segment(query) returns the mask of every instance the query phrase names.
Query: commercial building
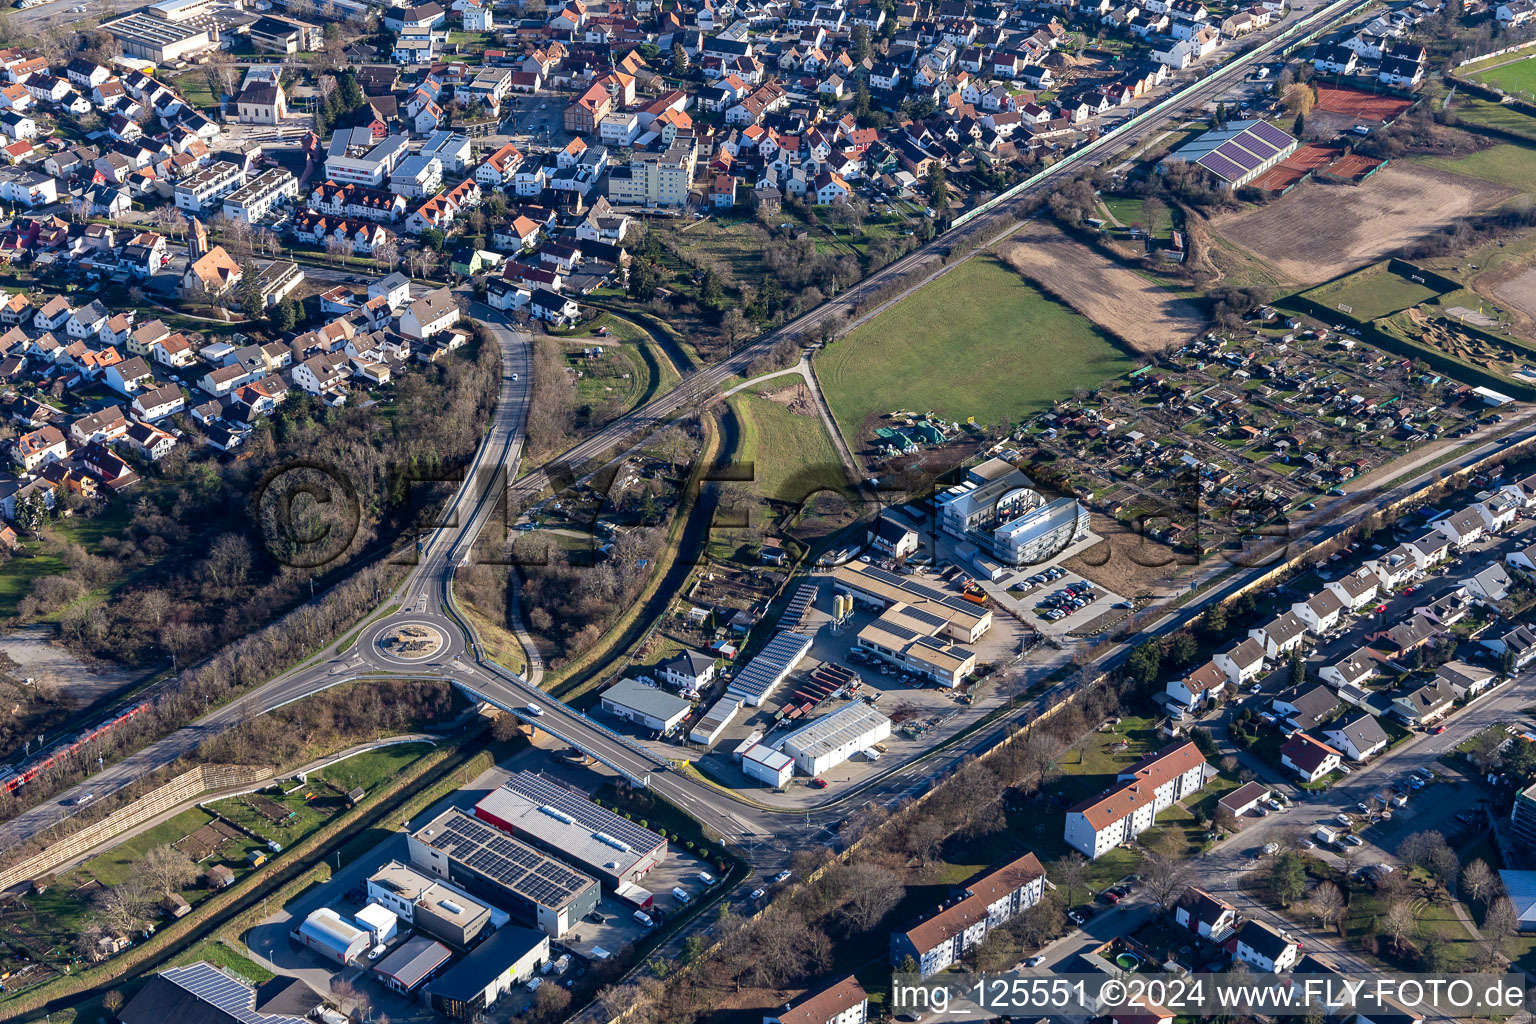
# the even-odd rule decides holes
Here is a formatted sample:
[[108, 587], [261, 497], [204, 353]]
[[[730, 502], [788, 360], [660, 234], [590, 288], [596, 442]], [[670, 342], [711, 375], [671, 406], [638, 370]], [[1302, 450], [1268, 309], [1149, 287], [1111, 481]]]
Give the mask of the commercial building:
[[940, 530], [954, 539], [973, 544], [1007, 566], [1040, 564], [1088, 535], [1089, 513], [1071, 497], [1048, 501], [1038, 492], [1026, 475], [1002, 458], [991, 458], [968, 470], [965, 480], [935, 497]]
[[297, 181], [287, 169], [272, 167], [225, 196], [222, 205], [222, 213], [226, 218], [242, 220], [249, 224], [255, 224], [266, 218], [284, 200], [297, 201], [298, 195]]
[[1517, 793], [1511, 812], [1511, 830], [1519, 848], [1526, 849], [1536, 849], [1536, 783]]
[[1160, 170], [1174, 163], [1196, 164], [1206, 170], [1230, 190], [1240, 188], [1283, 160], [1297, 149], [1297, 141], [1285, 132], [1263, 121], [1254, 119], [1229, 121], [1222, 127], [1201, 134], [1165, 157], [1160, 165]]
[[300, 980], [285, 978], [274, 979], [258, 989], [206, 962], [200, 961], [163, 971], [151, 977], [115, 1017], [123, 1024], [314, 1024], [310, 1015], [325, 1004], [321, 997]]
[[600, 706], [603, 711], [661, 734], [668, 734], [679, 725], [692, 709], [691, 703], [653, 686], [648, 686], [636, 680], [623, 678], [600, 694]]
[[738, 714], [741, 707], [740, 699], [725, 695], [715, 702], [700, 720], [689, 732], [689, 741], [708, 747], [716, 742], [723, 731]]
[[417, 153], [404, 158], [390, 174], [390, 188], [398, 194], [410, 198], [435, 195], [441, 187], [443, 170], [441, 161], [433, 154]]
[[748, 777], [774, 788], [783, 788], [793, 776], [794, 760], [790, 755], [757, 742], [742, 753], [742, 770]]
[[864, 700], [855, 700], [841, 708], [817, 719], [787, 735], [781, 742], [780, 748], [793, 758], [798, 769], [806, 775], [817, 776], [844, 762], [855, 754], [869, 749], [891, 735], [891, 721]]
[[1173, 744], [1130, 765], [1119, 774], [1117, 784], [1106, 792], [1070, 808], [1066, 816], [1065, 838], [1068, 844], [1093, 859], [1130, 840], [1154, 824], [1156, 815], [1176, 802], [1200, 791], [1206, 779], [1207, 762], [1192, 741]]
[[163, 64], [212, 49], [218, 45], [220, 33], [217, 23], [206, 17], [180, 22], [168, 20], [143, 11], [106, 23], [102, 27], [121, 43], [126, 56], [138, 58], [157, 64]]
[[910, 955], [916, 963], [920, 974], [926, 976], [945, 969], [984, 940], [988, 932], [1037, 904], [1043, 896], [1045, 872], [1036, 855], [1029, 853], [968, 883], [963, 894], [947, 902], [937, 912], [902, 931], [893, 933], [890, 940], [890, 961], [894, 966]]
[[992, 627], [992, 611], [961, 596], [935, 588], [911, 576], [902, 576], [857, 560], [838, 567], [833, 575], [834, 588], [881, 612], [878, 618], [859, 631], [857, 648], [907, 671], [953, 688], [975, 670], [977, 654], [970, 646]]
[[850, 975], [786, 1005], [781, 1011], [763, 1014], [763, 1024], [864, 1024], [868, 1019], [868, 994], [854, 977]]
[[353, 962], [369, 948], [371, 935], [347, 921], [330, 908], [319, 908], [311, 913], [291, 934], [295, 940], [326, 957], [344, 965]]
[[476, 816], [535, 848], [557, 857], [593, 876], [614, 891], [637, 882], [666, 858], [668, 840], [553, 780], [524, 770], [482, 799], [475, 807]]
[[461, 889], [392, 860], [367, 880], [368, 900], [391, 911], [402, 921], [419, 931], [460, 948], [467, 948], [484, 934], [506, 924], [510, 918], [505, 912], [482, 903]]
[[373, 970], [388, 988], [405, 995], [413, 994], [450, 962], [451, 954], [447, 947], [425, 935], [416, 935], [409, 938], [374, 965]]
[[610, 169], [608, 200], [612, 203], [651, 207], [680, 206], [688, 202], [694, 172], [696, 148], [678, 141], [663, 152], [636, 152], [627, 165]]
[[737, 674], [728, 685], [726, 695], [740, 699], [751, 708], [761, 706], [783, 682], [809, 651], [813, 641], [810, 635], [782, 630], [753, 658]]
[[319, 49], [324, 36], [320, 26], [307, 22], [266, 13], [250, 24], [247, 33], [257, 52], [288, 54]]
[[375, 145], [370, 128], [364, 127], [335, 130], [328, 145], [325, 166], [327, 179], [342, 184], [354, 184], [377, 189], [385, 186], [391, 172], [408, 153], [408, 136], [401, 134], [391, 134]]
[[515, 921], [536, 926], [551, 937], [560, 938], [598, 904], [601, 886], [594, 880], [520, 842], [458, 808], [452, 808], [408, 837], [411, 861], [414, 866], [462, 886], [511, 913]]
[[426, 995], [433, 1009], [457, 1020], [470, 1020], [494, 1004], [516, 985], [531, 978], [539, 965], [549, 960], [549, 936], [529, 929], [509, 927], [500, 930], [426, 987]]
[[216, 201], [236, 191], [246, 182], [244, 168], [230, 161], [221, 160], [200, 169], [174, 184], [174, 204], [179, 208], [194, 213], [201, 213]]

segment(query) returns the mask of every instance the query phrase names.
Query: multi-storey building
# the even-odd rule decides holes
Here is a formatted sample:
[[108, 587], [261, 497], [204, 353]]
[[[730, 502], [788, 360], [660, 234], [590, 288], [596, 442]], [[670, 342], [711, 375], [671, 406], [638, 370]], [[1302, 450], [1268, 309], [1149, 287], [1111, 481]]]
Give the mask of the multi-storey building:
[[271, 168], [224, 197], [221, 211], [226, 218], [242, 220], [249, 224], [255, 224], [266, 218], [283, 200], [296, 201], [298, 196], [298, 183], [290, 172], [282, 168]]
[[245, 171], [241, 166], [231, 161], [221, 160], [200, 169], [175, 184], [174, 191], [174, 203], [178, 208], [199, 214], [218, 200], [238, 190], [245, 182]]
[[1065, 838], [1068, 844], [1093, 860], [1153, 826], [1157, 814], [1201, 789], [1206, 779], [1206, 760], [1192, 741], [1184, 741], [1143, 758], [1120, 773], [1117, 784], [1107, 791], [1070, 809], [1066, 818]]
[[896, 966], [909, 956], [915, 961], [919, 975], [926, 976], [945, 969], [984, 940], [988, 932], [1037, 904], [1043, 896], [1045, 872], [1035, 854], [1029, 853], [968, 883], [962, 895], [948, 902], [932, 915], [890, 936], [890, 961]]

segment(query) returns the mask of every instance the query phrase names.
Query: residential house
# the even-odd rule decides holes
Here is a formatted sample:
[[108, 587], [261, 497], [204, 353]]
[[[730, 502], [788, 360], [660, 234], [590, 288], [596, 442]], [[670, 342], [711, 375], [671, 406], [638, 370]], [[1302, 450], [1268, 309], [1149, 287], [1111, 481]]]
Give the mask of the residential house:
[[1266, 658], [1276, 661], [1281, 660], [1294, 650], [1300, 649], [1305, 642], [1308, 625], [1292, 611], [1286, 611], [1263, 626], [1250, 630], [1248, 636], [1262, 643]]
[[1298, 731], [1290, 736], [1280, 748], [1281, 765], [1292, 770], [1307, 783], [1313, 783], [1339, 768], [1343, 755], [1336, 749], [1311, 737], [1304, 732]]
[[1174, 907], [1173, 914], [1175, 921], [1181, 926], [1213, 942], [1221, 942], [1231, 934], [1237, 924], [1237, 911], [1232, 905], [1202, 889], [1190, 885], [1181, 895]]
[[1361, 714], [1353, 720], [1336, 726], [1324, 732], [1324, 736], [1333, 747], [1349, 757], [1353, 762], [1362, 762], [1386, 749], [1390, 739], [1372, 714]]
[[959, 898], [949, 901], [935, 913], [904, 930], [893, 932], [890, 941], [890, 963], [897, 964], [910, 955], [917, 964], [919, 975], [926, 977], [955, 963], [982, 942], [990, 931], [1036, 905], [1043, 896], [1045, 872], [1034, 853], [1027, 853], [1011, 862], [991, 871], [968, 884]]
[[1442, 665], [1437, 669], [1436, 678], [1450, 687], [1458, 699], [1464, 699], [1476, 696], [1493, 685], [1496, 675], [1493, 671], [1458, 660], [1453, 660]]
[[1271, 701], [1271, 707], [1276, 715], [1298, 729], [1311, 729], [1327, 721], [1337, 707], [1338, 701], [1336, 695], [1324, 685], [1303, 682], [1276, 695]]
[[1233, 952], [1235, 958], [1247, 964], [1257, 972], [1276, 974], [1289, 970], [1296, 962], [1300, 954], [1300, 945], [1268, 925], [1256, 920], [1249, 920], [1237, 931]]
[[1258, 676], [1263, 668], [1265, 653], [1265, 646], [1250, 636], [1227, 651], [1218, 653], [1213, 656], [1213, 661], [1235, 686], [1241, 686]]
[[1392, 702], [1392, 714], [1407, 725], [1423, 727], [1429, 725], [1448, 714], [1453, 709], [1456, 696], [1454, 690], [1445, 680], [1437, 676], [1431, 684], [1421, 686], [1402, 696], [1395, 698]]
[[1229, 681], [1227, 676], [1213, 660], [1209, 660], [1181, 678], [1168, 682], [1165, 689], [1170, 700], [1186, 711], [1199, 708], [1209, 701], [1214, 702], [1220, 698]]
[[1325, 636], [1337, 626], [1344, 606], [1343, 600], [1330, 589], [1325, 588], [1306, 601], [1293, 603], [1291, 609], [1308, 627], [1316, 635]]
[[1362, 646], [1340, 659], [1319, 669], [1318, 674], [1321, 679], [1338, 687], [1362, 687], [1380, 672], [1380, 663], [1369, 647]]
[[1377, 600], [1380, 588], [1380, 582], [1375, 572], [1367, 566], [1361, 566], [1337, 580], [1326, 583], [1327, 588], [1339, 598], [1345, 608], [1352, 612], [1360, 612]]
[[1434, 530], [1445, 536], [1455, 550], [1463, 550], [1484, 536], [1487, 531], [1487, 525], [1483, 517], [1474, 506], [1466, 508], [1436, 521], [1433, 525]]

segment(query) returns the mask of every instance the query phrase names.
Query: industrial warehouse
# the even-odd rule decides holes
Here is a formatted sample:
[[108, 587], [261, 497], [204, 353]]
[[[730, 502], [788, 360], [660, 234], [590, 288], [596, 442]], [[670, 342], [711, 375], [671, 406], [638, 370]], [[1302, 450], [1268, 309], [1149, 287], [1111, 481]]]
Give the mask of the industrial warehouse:
[[561, 859], [600, 880], [611, 891], [637, 882], [667, 857], [667, 841], [654, 832], [597, 805], [560, 784], [525, 770], [475, 804], [476, 816], [533, 846]]
[[601, 890], [597, 881], [520, 842], [458, 808], [452, 808], [408, 837], [412, 864], [462, 886], [513, 912], [523, 923], [536, 926], [551, 937], [560, 938], [597, 905]]

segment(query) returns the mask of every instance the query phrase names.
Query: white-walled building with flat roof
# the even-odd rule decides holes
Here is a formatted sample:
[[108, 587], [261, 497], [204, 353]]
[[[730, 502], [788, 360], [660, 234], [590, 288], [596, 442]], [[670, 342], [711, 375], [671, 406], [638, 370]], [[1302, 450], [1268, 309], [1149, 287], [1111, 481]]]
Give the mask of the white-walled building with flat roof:
[[794, 759], [796, 768], [808, 775], [816, 776], [844, 762], [857, 753], [870, 748], [891, 736], [891, 721], [864, 700], [856, 700], [841, 708], [817, 719], [785, 736], [779, 747]]
[[752, 746], [742, 754], [742, 770], [748, 777], [774, 788], [781, 788], [787, 784], [793, 775], [794, 767], [794, 759], [789, 755], [758, 742]]
[[655, 687], [648, 686], [634, 679], [624, 678], [615, 683], [600, 694], [600, 705], [602, 710], [612, 715], [664, 734], [670, 732], [680, 724], [692, 709], [691, 703]]

